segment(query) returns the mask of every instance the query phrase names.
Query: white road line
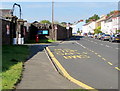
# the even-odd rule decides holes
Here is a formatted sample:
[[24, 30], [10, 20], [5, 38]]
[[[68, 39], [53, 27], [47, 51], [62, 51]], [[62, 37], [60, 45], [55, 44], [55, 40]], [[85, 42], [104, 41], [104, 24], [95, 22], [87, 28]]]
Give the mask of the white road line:
[[102, 43], [101, 45], [103, 45]]
[[118, 50], [120, 48], [114, 48]]
[[97, 42], [93, 42], [96, 44], [97, 44]]
[[111, 47], [107, 45], [106, 45], [106, 47]]

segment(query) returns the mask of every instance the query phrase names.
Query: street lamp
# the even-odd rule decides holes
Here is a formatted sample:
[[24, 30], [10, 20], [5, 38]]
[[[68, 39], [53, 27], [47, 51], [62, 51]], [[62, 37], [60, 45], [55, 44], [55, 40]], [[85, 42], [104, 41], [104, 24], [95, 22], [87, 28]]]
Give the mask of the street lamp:
[[54, 0], [52, 0], [52, 33], [51, 36], [52, 34], [52, 39], [54, 39]]

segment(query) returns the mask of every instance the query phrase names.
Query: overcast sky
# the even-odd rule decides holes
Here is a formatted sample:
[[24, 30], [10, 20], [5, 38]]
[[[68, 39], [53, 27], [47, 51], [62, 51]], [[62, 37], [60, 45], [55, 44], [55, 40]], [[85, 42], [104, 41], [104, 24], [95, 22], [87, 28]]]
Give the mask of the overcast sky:
[[[84, 20], [95, 14], [98, 14], [99, 16], [104, 15], [110, 12], [110, 11], [117, 10], [118, 10], [118, 4], [117, 0], [109, 0], [109, 2], [81, 2], [83, 1], [79, 2], [55, 2], [54, 5], [54, 19], [55, 21], [64, 22], [62, 21], [69, 22], [74, 22], [82, 19]], [[17, 1], [17, 3], [21, 5], [22, 9], [22, 18], [27, 20], [29, 22], [45, 20], [50, 20], [51, 22], [51, 17], [52, 11], [51, 13], [52, 7], [52, 3], [50, 2], [32, 2], [28, 1], [24, 2], [19, 2]], [[0, 4], [0, 8], [3, 9], [12, 9], [13, 4], [16, 3], [16, 2], [2, 2], [2, 7]], [[19, 8], [17, 7], [15, 7], [15, 10], [14, 15], [20, 16], [19, 15]], [[112, 2], [113, 1], [115, 2]]]

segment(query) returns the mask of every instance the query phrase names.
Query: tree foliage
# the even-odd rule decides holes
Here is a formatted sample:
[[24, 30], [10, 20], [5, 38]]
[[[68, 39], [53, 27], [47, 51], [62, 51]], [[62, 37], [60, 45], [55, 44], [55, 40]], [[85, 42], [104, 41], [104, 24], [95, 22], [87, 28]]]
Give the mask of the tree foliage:
[[50, 24], [52, 23], [48, 20], [43, 20], [39, 22], [42, 24]]
[[111, 12], [107, 14], [108, 17], [113, 14], [114, 14], [115, 11], [111, 11]]
[[86, 18], [86, 23], [87, 23], [93, 20], [97, 20], [101, 18], [96, 14], [92, 15], [94, 16], [88, 18], [87, 20]]
[[116, 30], [116, 33], [120, 33], [120, 30]]
[[101, 28], [101, 26], [98, 26], [94, 31], [95, 34], [102, 33]]

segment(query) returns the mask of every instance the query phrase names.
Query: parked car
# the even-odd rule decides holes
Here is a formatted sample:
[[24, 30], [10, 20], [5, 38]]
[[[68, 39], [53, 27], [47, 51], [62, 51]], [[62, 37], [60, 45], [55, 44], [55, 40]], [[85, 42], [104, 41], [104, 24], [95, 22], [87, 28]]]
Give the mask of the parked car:
[[97, 39], [98, 34], [94, 34], [94, 38]]
[[106, 33], [99, 33], [97, 37], [97, 39], [101, 39], [102, 35]]
[[108, 40], [112, 37], [108, 34], [103, 34], [101, 38], [101, 40]]
[[114, 42], [115, 36], [114, 34], [110, 36], [109, 42]]
[[120, 34], [115, 34], [117, 35], [112, 35], [109, 41], [112, 42], [120, 42]]
[[91, 33], [88, 33], [88, 37], [93, 38], [95, 36]]

